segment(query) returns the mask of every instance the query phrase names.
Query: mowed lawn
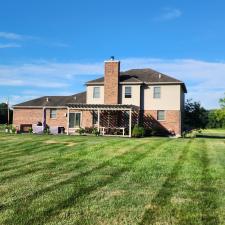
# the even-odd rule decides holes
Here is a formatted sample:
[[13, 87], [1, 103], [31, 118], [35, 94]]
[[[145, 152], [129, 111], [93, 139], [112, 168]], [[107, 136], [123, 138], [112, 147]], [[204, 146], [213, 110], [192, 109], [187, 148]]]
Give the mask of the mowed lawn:
[[152, 138], [135, 139], [74, 136], [69, 137], [65, 136], [6, 135], [1, 133], [0, 138], [0, 224], [32, 225], [41, 224], [58, 224], [62, 225], [73, 224], [83, 225], [88, 224], [99, 225], [130, 224], [156, 224], [160, 225], [175, 224], [211, 224], [225, 224], [225, 139], [206, 139], [202, 138], [190, 139]]

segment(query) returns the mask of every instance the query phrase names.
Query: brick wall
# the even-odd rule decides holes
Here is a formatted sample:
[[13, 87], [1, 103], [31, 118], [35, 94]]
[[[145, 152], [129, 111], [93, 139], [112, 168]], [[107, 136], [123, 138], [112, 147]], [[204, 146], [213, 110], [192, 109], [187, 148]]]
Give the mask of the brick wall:
[[176, 135], [180, 135], [181, 133], [181, 120], [180, 122], [181, 112], [178, 110], [165, 110], [165, 121], [157, 121], [157, 110], [147, 110], [149, 111], [144, 111], [144, 116], [143, 120], [144, 124], [146, 127], [150, 127], [153, 126], [153, 127], [157, 126], [168, 131], [174, 131]]
[[19, 130], [21, 124], [36, 124], [38, 122], [42, 122], [43, 120], [43, 110], [41, 109], [30, 109], [23, 108], [19, 109], [14, 109], [13, 112], [13, 126], [17, 127]]
[[66, 115], [67, 113], [67, 109], [57, 109], [57, 114], [55, 120], [54, 118], [50, 118], [50, 109], [46, 109], [46, 124], [49, 126], [55, 126], [62, 127], [66, 128], [67, 126], [67, 119]]
[[104, 103], [107, 104], [118, 104], [119, 96], [119, 87], [118, 87], [120, 68], [120, 62], [118, 61], [107, 61], [105, 62], [105, 66], [104, 85]]

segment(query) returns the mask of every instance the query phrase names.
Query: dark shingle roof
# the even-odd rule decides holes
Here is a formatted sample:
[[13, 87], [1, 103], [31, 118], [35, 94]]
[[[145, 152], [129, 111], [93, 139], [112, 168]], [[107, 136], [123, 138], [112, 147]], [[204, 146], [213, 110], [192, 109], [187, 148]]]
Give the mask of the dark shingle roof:
[[[131, 69], [133, 70], [123, 71], [125, 72], [120, 72], [120, 82], [135, 82], [133, 83], [140, 82], [152, 83], [159, 82], [166, 82], [183, 83], [183, 82], [179, 80], [169, 76], [156, 71], [151, 69]], [[104, 77], [102, 77], [97, 79], [89, 81], [85, 84], [103, 83], [104, 81]]]
[[[186, 88], [184, 83], [181, 81], [167, 75], [163, 74], [151, 69], [134, 69], [123, 72], [120, 72], [120, 76], [119, 80], [120, 82], [139, 83], [169, 83], [174, 84], [172, 83], [177, 83], [181, 84], [184, 89], [185, 93], [186, 92]], [[71, 96], [46, 96], [35, 99], [15, 105], [13, 106], [16, 107], [28, 107], [26, 106], [34, 107], [39, 106], [37, 107], [49, 106], [56, 107], [65, 106], [69, 103], [86, 103], [86, 92], [82, 92]], [[85, 84], [104, 84], [104, 77], [102, 77], [97, 79], [89, 81]], [[45, 100], [48, 98], [48, 101]]]
[[[39, 106], [37, 107], [44, 106], [50, 106], [55, 107], [55, 106], [59, 107], [61, 106], [65, 106], [69, 103], [86, 103], [86, 92], [82, 92], [82, 93], [75, 94], [71, 96], [46, 96], [35, 99], [18, 104], [13, 106], [14, 107], [21, 107], [25, 106], [34, 107]], [[48, 102], [47, 100], [48, 98]]]

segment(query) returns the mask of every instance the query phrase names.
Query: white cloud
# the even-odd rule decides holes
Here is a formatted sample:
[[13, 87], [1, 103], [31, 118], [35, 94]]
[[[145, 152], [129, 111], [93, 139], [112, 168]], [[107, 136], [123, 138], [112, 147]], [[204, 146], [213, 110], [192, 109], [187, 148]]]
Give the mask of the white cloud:
[[18, 33], [6, 32], [0, 32], [0, 38], [7, 39], [7, 40], [22, 41], [28, 39], [36, 39], [36, 37], [26, 35], [16, 34]]
[[[85, 81], [91, 79], [101, 76], [104, 72], [103, 62], [89, 63], [60, 63], [44, 61], [27, 64], [19, 65], [0, 65], [0, 86], [19, 87], [24, 86], [23, 91], [32, 89], [34, 92], [29, 95], [47, 95], [53, 93], [55, 94], [75, 92], [75, 90], [81, 90]], [[121, 69], [126, 70], [134, 68], [151, 68], [179, 79], [185, 82], [188, 90], [187, 98], [192, 98], [202, 103], [204, 107], [209, 108], [218, 107], [218, 99], [223, 96], [225, 89], [225, 62], [211, 62], [189, 59], [176, 59], [170, 60], [164, 59], [142, 58], [126, 58], [121, 60]], [[25, 96], [26, 98], [26, 93], [18, 92], [18, 95]], [[3, 94], [0, 87], [0, 95]]]
[[9, 43], [5, 44], [0, 44], [0, 49], [9, 48], [20, 48], [21, 46], [21, 45], [14, 43]]
[[178, 18], [182, 16], [182, 11], [180, 9], [174, 8], [164, 8], [162, 14], [154, 18], [155, 21], [165, 21], [172, 20]]

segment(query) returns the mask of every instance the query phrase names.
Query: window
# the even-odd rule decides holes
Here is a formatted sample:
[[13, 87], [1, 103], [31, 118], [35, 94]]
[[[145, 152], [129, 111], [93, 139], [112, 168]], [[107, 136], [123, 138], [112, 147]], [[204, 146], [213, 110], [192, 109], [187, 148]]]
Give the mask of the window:
[[99, 124], [98, 123], [98, 115], [97, 111], [93, 111], [93, 125]]
[[157, 120], [161, 121], [159, 120], [165, 120], [165, 111], [163, 110], [158, 110], [157, 113]]
[[100, 98], [100, 87], [94, 87], [93, 90], [93, 98]]
[[130, 92], [132, 92], [132, 88], [130, 87], [125, 87], [125, 98], [131, 98], [132, 97], [132, 93]]
[[154, 87], [154, 92], [153, 97], [156, 98], [160, 98], [161, 96], [161, 88], [159, 87]]
[[50, 109], [50, 118], [52, 119], [56, 119], [57, 114], [57, 110], [55, 109]]
[[71, 128], [80, 127], [81, 115], [81, 113], [69, 113], [69, 128]]

